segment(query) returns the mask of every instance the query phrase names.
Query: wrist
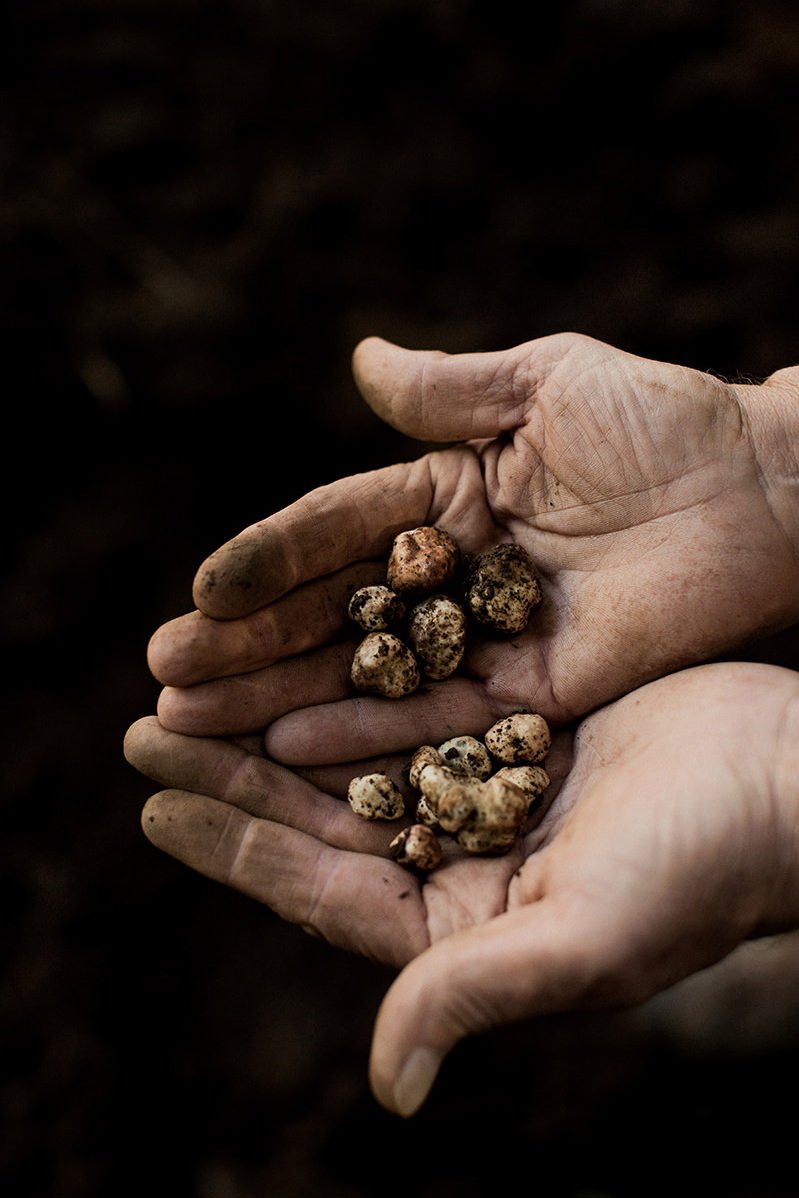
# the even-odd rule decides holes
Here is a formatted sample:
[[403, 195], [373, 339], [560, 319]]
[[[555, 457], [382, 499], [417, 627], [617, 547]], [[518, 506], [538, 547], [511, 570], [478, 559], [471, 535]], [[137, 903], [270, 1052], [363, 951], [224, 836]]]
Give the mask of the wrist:
[[774, 518], [784, 535], [796, 567], [797, 590], [799, 594], [799, 366], [779, 370], [759, 385], [734, 385], [733, 389], [740, 409], [745, 431], [751, 446], [764, 495]]

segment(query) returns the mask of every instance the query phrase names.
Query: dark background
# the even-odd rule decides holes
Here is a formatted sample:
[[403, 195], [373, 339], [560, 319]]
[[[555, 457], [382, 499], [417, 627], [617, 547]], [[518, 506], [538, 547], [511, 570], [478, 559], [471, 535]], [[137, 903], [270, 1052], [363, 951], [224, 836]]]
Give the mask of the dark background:
[[93, 1198], [148, 1194], [176, 1198], [352, 1198], [410, 1193], [452, 1198], [516, 1186], [552, 1198], [718, 1194], [763, 1198], [795, 1197], [795, 1137], [797, 1053], [795, 949], [764, 944], [754, 980], [732, 969], [687, 985], [632, 1016], [559, 1018], [490, 1034], [458, 1046], [421, 1115], [405, 1123], [376, 1108], [365, 1079], [372, 1022], [390, 974], [305, 936], [260, 907], [158, 853], [141, 835], [138, 813], [151, 788], [121, 757], [125, 727], [154, 708], [158, 688], [146, 670], [145, 645], [156, 625], [189, 609], [193, 571], [221, 541], [322, 481], [420, 452], [374, 420], [351, 384], [350, 355], [359, 338], [374, 332], [413, 347], [483, 351], [570, 328], [641, 354], [751, 380], [798, 361], [799, 12], [793, 3], [578, 0], [525, 9], [466, 0], [226, 0], [31, 0], [4, 9], [0, 251], [7, 553], [0, 592], [5, 690], [1, 891], [3, 913], [1, 1190], [5, 1198]]

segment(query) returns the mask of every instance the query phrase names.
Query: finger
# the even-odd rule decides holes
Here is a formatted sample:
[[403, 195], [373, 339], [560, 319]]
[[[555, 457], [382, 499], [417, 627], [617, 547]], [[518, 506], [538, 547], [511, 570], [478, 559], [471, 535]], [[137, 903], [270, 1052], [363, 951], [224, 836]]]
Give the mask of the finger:
[[227, 736], [256, 731], [295, 708], [331, 702], [352, 691], [350, 676], [355, 642], [343, 642], [249, 673], [179, 688], [167, 687], [160, 694], [157, 705], [158, 718], [170, 730], [196, 736]]
[[264, 734], [267, 754], [287, 765], [321, 765], [413, 750], [424, 744], [438, 744], [456, 735], [482, 736], [489, 726], [512, 709], [510, 705], [493, 708], [482, 685], [471, 680], [452, 678], [443, 683], [433, 683], [399, 701], [368, 696], [331, 702], [301, 710], [294, 710], [271, 723]]
[[430, 473], [424, 459], [349, 477], [315, 489], [281, 511], [243, 530], [208, 557], [195, 576], [193, 595], [197, 608], [209, 616], [226, 619], [243, 616], [269, 603], [304, 582], [326, 575], [358, 561], [384, 558], [395, 535], [403, 529], [427, 522], [433, 496]]
[[526, 908], [507, 912], [484, 924], [444, 937], [407, 965], [386, 993], [375, 1024], [370, 1063], [370, 1080], [376, 1099], [390, 1111], [405, 1117], [412, 1115], [426, 1099], [444, 1058], [461, 1039], [519, 1019], [578, 1007], [591, 988], [592, 979], [601, 972], [601, 929], [590, 927], [590, 920], [576, 921], [553, 900], [544, 899]]
[[564, 351], [558, 338], [545, 338], [500, 351], [448, 355], [439, 351], [406, 349], [374, 336], [357, 344], [352, 363], [356, 386], [372, 409], [389, 424], [412, 437], [434, 442], [491, 438], [523, 424], [538, 385]]
[[418, 796], [409, 785], [407, 775], [409, 760], [408, 753], [397, 755], [385, 755], [362, 760], [312, 766], [295, 766], [292, 771], [323, 792], [344, 800], [347, 796], [348, 788], [353, 778], [372, 773], [384, 773], [391, 779], [409, 803], [415, 804]]
[[428, 944], [418, 882], [402, 867], [378, 857], [336, 849], [305, 832], [269, 820], [257, 819], [239, 808], [206, 796], [179, 790], [165, 790], [150, 797], [142, 812], [142, 827], [151, 843], [205, 876], [232, 887], [268, 906], [283, 918], [315, 932], [332, 944], [394, 967], [400, 967]]
[[277, 660], [298, 654], [331, 640], [350, 625], [347, 612], [350, 597], [359, 587], [385, 581], [386, 563], [367, 562], [354, 565], [296, 589], [289, 595], [238, 619], [216, 620], [197, 610], [162, 625], [153, 636], [148, 647], [148, 665], [155, 678], [164, 685], [184, 687], [203, 681], [247, 672], [264, 667]]
[[128, 731], [124, 745], [126, 759], [140, 772], [161, 785], [178, 790], [198, 792], [236, 807], [252, 816], [293, 827], [337, 848], [387, 857], [389, 843], [404, 821], [367, 821], [356, 815], [347, 803], [320, 790], [310, 782], [261, 757], [254, 756], [229, 741], [183, 736], [164, 729], [155, 717], [146, 717], [136, 722]]

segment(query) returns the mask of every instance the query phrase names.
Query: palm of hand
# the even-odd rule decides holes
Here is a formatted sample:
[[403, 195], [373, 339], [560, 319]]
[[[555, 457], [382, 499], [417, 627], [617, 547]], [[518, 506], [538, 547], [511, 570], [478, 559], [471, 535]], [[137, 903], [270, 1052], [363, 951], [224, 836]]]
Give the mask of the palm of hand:
[[[528, 550], [545, 577], [548, 602], [511, 650], [490, 649], [474, 656], [473, 668], [507, 703], [528, 703], [556, 719], [569, 718], [673, 668], [708, 656], [744, 636], [749, 600], [764, 570], [779, 558], [779, 535], [758, 484], [756, 465], [742, 431], [740, 412], [728, 386], [689, 369], [642, 361], [579, 337], [569, 350], [559, 353], [528, 394], [522, 422], [508, 435], [479, 446], [486, 503], [492, 524]], [[711, 589], [714, 578], [728, 573], [737, 581], [726, 597]]]
[[[743, 937], [764, 928], [769, 915], [768, 890], [783, 875], [775, 863], [778, 853], [793, 854], [795, 834], [776, 827], [769, 798], [769, 757], [793, 680], [789, 671], [744, 664], [698, 668], [657, 681], [582, 721], [574, 741], [564, 732], [553, 745], [553, 795], [537, 823], [505, 856], [470, 858], [445, 839], [445, 863], [426, 878], [418, 878], [389, 859], [388, 844], [397, 826], [360, 820], [344, 802], [275, 763], [232, 742], [191, 738], [168, 732], [150, 717], [132, 727], [125, 746], [130, 762], [171, 789], [153, 796], [143, 813], [143, 829], [156, 844], [205, 874], [238, 888], [339, 946], [400, 968], [438, 942], [469, 933], [503, 946], [503, 928], [550, 925], [567, 935], [566, 949], [589, 954], [593, 970], [582, 973], [580, 1000], [608, 975], [623, 994], [631, 984], [653, 990], [726, 952]], [[698, 919], [702, 935], [686, 937], [687, 926]], [[758, 735], [751, 734], [751, 704], [757, 712]], [[663, 956], [663, 944], [681, 947]]]

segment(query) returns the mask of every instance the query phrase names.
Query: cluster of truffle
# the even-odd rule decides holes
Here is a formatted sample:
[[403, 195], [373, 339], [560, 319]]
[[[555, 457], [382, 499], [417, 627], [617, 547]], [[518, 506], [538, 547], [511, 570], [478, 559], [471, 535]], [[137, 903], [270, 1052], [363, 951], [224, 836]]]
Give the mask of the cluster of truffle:
[[444, 680], [457, 670], [464, 654], [471, 624], [497, 636], [520, 633], [528, 623], [533, 608], [541, 601], [541, 591], [530, 556], [519, 545], [503, 544], [464, 558], [453, 536], [431, 525], [401, 532], [394, 540], [387, 565], [386, 583], [362, 587], [350, 597], [348, 616], [367, 633], [355, 650], [351, 671], [352, 683], [358, 691], [396, 699], [414, 693], [424, 679]]
[[[455, 672], [462, 661], [470, 629], [476, 626], [488, 635], [503, 636], [522, 632], [542, 595], [531, 557], [521, 547], [506, 543], [464, 558], [454, 537], [436, 527], [424, 526], [400, 533], [393, 541], [384, 584], [361, 587], [349, 601], [349, 617], [367, 633], [355, 650], [350, 678], [358, 691], [396, 699], [414, 693], [424, 679], [443, 680]], [[531, 809], [550, 782], [542, 763], [550, 747], [550, 732], [545, 720], [537, 713], [516, 712], [492, 725], [482, 741], [472, 736], [457, 736], [436, 747], [427, 744], [415, 752], [405, 773], [415, 797], [414, 821], [390, 841], [389, 852], [399, 863], [426, 873], [442, 861], [442, 836], [450, 836], [469, 854], [505, 853], [523, 831]], [[352, 778], [348, 792], [350, 806], [362, 819], [395, 821], [407, 815], [404, 795], [386, 773], [374, 773]]]
[[[540, 714], [517, 712], [496, 722], [482, 740], [468, 735], [454, 737], [438, 746], [424, 745], [413, 754], [405, 775], [416, 796], [413, 824], [404, 828], [389, 844], [389, 852], [396, 861], [425, 873], [439, 866], [442, 856], [441, 836], [450, 835], [468, 854], [495, 855], [506, 852], [524, 830], [528, 816], [551, 780], [543, 764], [551, 744], [550, 728]], [[384, 773], [374, 773], [353, 778], [347, 795], [352, 809], [363, 818], [374, 820], [396, 820], [406, 815], [406, 802], [398, 786]]]

